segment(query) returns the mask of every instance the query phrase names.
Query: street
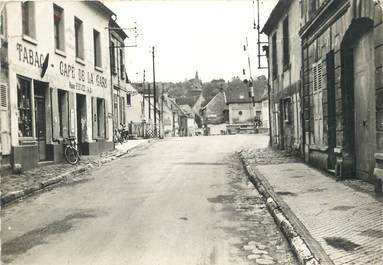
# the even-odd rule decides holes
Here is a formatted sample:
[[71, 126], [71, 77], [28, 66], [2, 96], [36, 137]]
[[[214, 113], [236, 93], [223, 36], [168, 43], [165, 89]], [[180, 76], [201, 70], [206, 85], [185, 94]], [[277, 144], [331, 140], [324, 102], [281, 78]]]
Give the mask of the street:
[[189, 137], [165, 139], [155, 143], [144, 149], [138, 150], [124, 158], [118, 159], [98, 169], [92, 169], [80, 184], [66, 185], [32, 197], [2, 210], [2, 261], [6, 264], [33, 265], [67, 264], [74, 265], [118, 265], [127, 264], [152, 265], [191, 264], [195, 265], [216, 264], [297, 264], [286, 241], [269, 214], [259, 194], [249, 182], [235, 153], [243, 147], [263, 148], [267, 146], [268, 136], [262, 135], [236, 135], [232, 136]]

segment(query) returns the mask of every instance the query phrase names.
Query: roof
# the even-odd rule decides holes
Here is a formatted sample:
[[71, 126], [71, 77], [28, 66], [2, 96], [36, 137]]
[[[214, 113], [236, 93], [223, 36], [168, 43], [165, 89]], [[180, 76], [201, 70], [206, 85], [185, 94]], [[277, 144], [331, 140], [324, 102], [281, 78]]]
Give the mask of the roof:
[[127, 38], [128, 38], [128, 37], [124, 30], [118, 25], [116, 21], [112, 20], [111, 23], [111, 29], [112, 27], [111, 31], [113, 31], [117, 33], [123, 40]]
[[[234, 88], [228, 88], [224, 95], [226, 104], [239, 103], [252, 103], [252, 99], [249, 94], [250, 90], [250, 88], [246, 87], [236, 87]], [[267, 89], [267, 81], [259, 80], [259, 79], [253, 81], [254, 93], [254, 101], [259, 103], [262, 99], [262, 97]]]
[[281, 18], [282, 17], [286, 14], [286, 12], [293, 1], [294, 0], [279, 0], [278, 2], [272, 11], [261, 32], [267, 34], [265, 35], [270, 35], [270, 34], [276, 26]]
[[105, 15], [109, 17], [114, 16], [116, 16], [116, 14], [110, 9], [100, 1], [83, 1], [86, 3], [98, 9], [99, 10], [103, 11]]
[[251, 103], [252, 101], [251, 97], [249, 97], [249, 88], [245, 87], [238, 87], [234, 88], [228, 88], [227, 91], [223, 92], [225, 93], [225, 98], [226, 104], [239, 103]]

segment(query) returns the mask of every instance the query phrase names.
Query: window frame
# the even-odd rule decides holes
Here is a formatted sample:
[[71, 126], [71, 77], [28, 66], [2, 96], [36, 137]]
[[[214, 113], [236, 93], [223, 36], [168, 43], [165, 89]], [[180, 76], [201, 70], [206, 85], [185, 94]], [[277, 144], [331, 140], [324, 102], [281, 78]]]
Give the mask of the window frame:
[[[34, 110], [34, 95], [33, 91], [34, 89], [33, 80], [29, 78], [23, 76], [17, 75], [17, 101], [18, 129], [18, 136], [19, 140], [34, 140], [35, 138]], [[20, 127], [21, 111], [19, 91], [23, 89], [21, 87], [22, 85], [20, 81], [22, 80], [29, 83], [29, 87], [27, 89], [27, 93], [28, 91], [30, 97], [29, 100], [29, 110], [30, 114], [29, 120], [30, 118], [30, 128], [31, 132], [29, 136], [24, 136], [24, 134], [26, 133], [22, 132], [23, 135], [20, 135], [21, 130]], [[25, 121], [23, 121], [22, 124], [25, 125]]]
[[272, 62], [272, 75], [273, 79], [277, 79], [276, 78], [278, 74], [277, 53], [277, 32], [275, 32], [272, 36], [271, 38], [272, 40], [271, 60]]
[[126, 96], [126, 103], [127, 107], [130, 107], [131, 105], [131, 95], [129, 92]]
[[[53, 6], [53, 16], [54, 36], [54, 44], [55, 50], [65, 52], [65, 20], [64, 9], [61, 7], [54, 3]], [[58, 21], [56, 19], [56, 11], [61, 13]]]
[[31, 38], [31, 39], [35, 40], [36, 38], [35, 17], [35, 3], [32, 1], [22, 1], [21, 4], [22, 29], [22, 33], [23, 37]]
[[312, 89], [313, 104], [312, 108], [313, 114], [313, 135], [312, 140], [313, 138], [313, 144], [317, 146], [321, 146], [324, 144], [323, 131], [323, 81], [322, 68], [323, 68], [321, 59], [319, 61], [313, 64], [311, 72], [313, 76], [313, 91]]
[[290, 55], [289, 30], [289, 18], [287, 15], [283, 21], [283, 28], [282, 26], [283, 34], [283, 50], [282, 48], [283, 54], [283, 65], [284, 71], [290, 68]]
[[74, 20], [74, 26], [75, 32], [74, 37], [75, 35], [75, 48], [76, 58], [79, 59], [84, 60], [85, 56], [84, 49], [84, 30], [83, 21], [77, 17], [75, 15]]
[[101, 36], [100, 32], [95, 29], [93, 29], [93, 40], [94, 58], [94, 65], [97, 70], [97, 68], [101, 69], [102, 65], [102, 61], [101, 44]]

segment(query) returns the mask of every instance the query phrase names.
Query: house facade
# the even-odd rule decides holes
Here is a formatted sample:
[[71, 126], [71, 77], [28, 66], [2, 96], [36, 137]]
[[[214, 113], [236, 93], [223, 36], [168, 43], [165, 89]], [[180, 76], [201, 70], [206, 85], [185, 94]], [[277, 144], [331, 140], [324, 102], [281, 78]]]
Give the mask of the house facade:
[[114, 131], [122, 126], [126, 125], [127, 121], [127, 111], [129, 106], [131, 106], [131, 95], [127, 88], [128, 88], [128, 81], [125, 69], [125, 48], [124, 42], [127, 37], [126, 33], [125, 33], [115, 21], [111, 20], [111, 27], [109, 28], [110, 34], [110, 66], [111, 76], [113, 91], [113, 125]]
[[6, 2], [1, 13], [2, 26], [1, 39], [2, 44], [1, 65], [1, 143], [2, 161], [13, 165], [20, 164], [24, 170], [49, 161], [57, 162], [63, 160], [63, 139], [67, 137], [76, 137], [82, 154], [93, 154], [113, 148], [112, 135], [112, 114], [109, 51], [109, 38], [107, 29], [113, 12], [99, 2]]
[[303, 68], [303, 98], [305, 146], [304, 151], [305, 159], [321, 168], [333, 169], [338, 177], [342, 178], [355, 177], [372, 182], [376, 182], [383, 177], [382, 171], [383, 135], [383, 45], [382, 0], [357, 0], [355, 1], [321, 1], [317, 4], [310, 1], [304, 1], [302, 8], [302, 26], [300, 33], [302, 40]]
[[[283, 59], [276, 59], [273, 50], [285, 52], [284, 41], [278, 43], [278, 32], [276, 36], [272, 28], [284, 28], [283, 22], [286, 16], [293, 25], [289, 27], [290, 61], [301, 65], [296, 67], [291, 65], [293, 80], [299, 80], [298, 70], [300, 69], [299, 101], [297, 112], [300, 116], [301, 124], [300, 151], [306, 162], [324, 170], [328, 170], [341, 179], [356, 177], [376, 184], [377, 191], [382, 192], [383, 166], [383, 23], [382, 0], [335, 0], [319, 1], [315, 0], [293, 1], [284, 1], [280, 0], [274, 9], [263, 31], [269, 35], [269, 72], [272, 77], [276, 69], [284, 68]], [[281, 127], [282, 122], [276, 122], [276, 106], [274, 101], [272, 128], [273, 134], [273, 143], [286, 149], [286, 144], [277, 132], [284, 132]], [[299, 40], [301, 47], [299, 52], [301, 59], [292, 59], [299, 46], [293, 47], [293, 40]], [[271, 93], [275, 95], [275, 81], [271, 81]], [[280, 104], [278, 115], [284, 115], [282, 105]], [[284, 78], [278, 78], [278, 82]]]
[[290, 1], [283, 0], [278, 2], [276, 6], [273, 10], [262, 31], [268, 36], [269, 42], [269, 55], [268, 59], [269, 63], [270, 105], [271, 131], [271, 140], [273, 145], [283, 149], [300, 149], [302, 140], [302, 133], [300, 113], [300, 96], [301, 78], [300, 74], [301, 68], [301, 43], [298, 31], [300, 27], [300, 1], [296, 0]]

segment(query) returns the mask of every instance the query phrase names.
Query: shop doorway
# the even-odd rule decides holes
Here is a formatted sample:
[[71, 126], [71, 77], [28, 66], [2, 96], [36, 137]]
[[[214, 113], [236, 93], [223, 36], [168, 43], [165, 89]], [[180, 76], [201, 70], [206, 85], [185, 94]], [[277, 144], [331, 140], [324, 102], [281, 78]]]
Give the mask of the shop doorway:
[[374, 62], [374, 40], [372, 30], [360, 37], [360, 39], [355, 44], [353, 57], [354, 59], [354, 93], [355, 115], [354, 119], [355, 123], [355, 148], [356, 170], [356, 175], [358, 178], [368, 180], [372, 175], [374, 167], [375, 137], [375, 83], [374, 85], [375, 77], [375, 64], [370, 62]]
[[376, 119], [375, 76], [375, 60], [373, 27], [374, 25], [372, 19], [361, 18], [353, 21], [348, 29], [342, 42], [342, 78], [343, 112], [344, 136], [344, 144], [342, 152], [343, 157], [343, 161], [349, 159], [350, 168], [348, 174], [367, 181], [373, 182], [373, 172], [375, 160], [374, 156], [376, 145]]
[[35, 133], [37, 142], [39, 161], [43, 161], [47, 160], [46, 143], [46, 129], [47, 131], [46, 124], [46, 95], [48, 84], [43, 82], [38, 81], [34, 81], [34, 94], [35, 116]]
[[86, 139], [86, 96], [81, 94], [76, 94], [77, 110], [76, 116], [77, 118], [77, 137], [79, 152], [81, 155], [83, 152], [83, 145]]

